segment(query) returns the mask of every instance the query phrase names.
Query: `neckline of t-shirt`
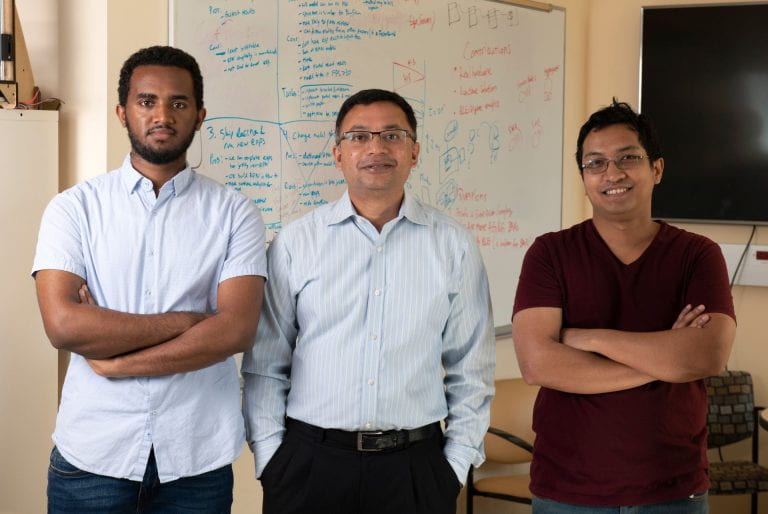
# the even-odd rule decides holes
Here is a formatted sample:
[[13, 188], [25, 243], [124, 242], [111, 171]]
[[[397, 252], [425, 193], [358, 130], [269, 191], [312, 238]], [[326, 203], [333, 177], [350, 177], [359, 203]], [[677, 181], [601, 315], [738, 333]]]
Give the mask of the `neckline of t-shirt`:
[[641, 263], [653, 252], [667, 232], [668, 224], [661, 220], [652, 220], [659, 225], [659, 229], [654, 236], [650, 243], [637, 259], [629, 263], [625, 263], [615, 255], [598, 231], [592, 219], [589, 220], [590, 229], [602, 246], [602, 247], [622, 269], [628, 270], [638, 266]]

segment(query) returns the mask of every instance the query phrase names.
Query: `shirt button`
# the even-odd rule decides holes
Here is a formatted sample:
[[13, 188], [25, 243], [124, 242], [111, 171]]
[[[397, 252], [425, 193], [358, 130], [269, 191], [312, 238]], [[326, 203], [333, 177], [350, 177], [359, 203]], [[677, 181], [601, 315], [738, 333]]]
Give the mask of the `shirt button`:
[[145, 289], [145, 295], [150, 296], [151, 294], [151, 290], [147, 289], [146, 291]]
[[372, 428], [372, 424], [369, 422], [365, 424], [365, 428], [367, 429], [371, 429]]
[[374, 333], [371, 337], [371, 339], [375, 341], [378, 340], [378, 336], [375, 334]]
[[375, 291], [374, 289], [374, 294], [375, 296], [379, 296], [381, 295], [381, 291], [380, 289], [376, 289]]
[[370, 378], [367, 381], [368, 385], [374, 385], [374, 379]]
[[383, 251], [383, 247], [382, 246], [378, 246], [376, 249], [377, 252], [380, 253]]

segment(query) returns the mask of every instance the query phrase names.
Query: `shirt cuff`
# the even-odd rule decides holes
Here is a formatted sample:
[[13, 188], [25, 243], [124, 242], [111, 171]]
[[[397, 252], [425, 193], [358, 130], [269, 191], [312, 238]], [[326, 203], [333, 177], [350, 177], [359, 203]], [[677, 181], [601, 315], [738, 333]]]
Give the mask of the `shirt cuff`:
[[254, 455], [255, 471], [256, 477], [258, 480], [261, 476], [268, 463], [276, 452], [282, 442], [283, 434], [279, 434], [262, 441], [253, 445], [252, 448]]
[[470, 465], [474, 464], [477, 465], [481, 464], [483, 460], [482, 456], [478, 457], [478, 453], [476, 450], [456, 444], [451, 444], [449, 439], [444, 448], [444, 454], [455, 473], [462, 486], [466, 483], [466, 481]]

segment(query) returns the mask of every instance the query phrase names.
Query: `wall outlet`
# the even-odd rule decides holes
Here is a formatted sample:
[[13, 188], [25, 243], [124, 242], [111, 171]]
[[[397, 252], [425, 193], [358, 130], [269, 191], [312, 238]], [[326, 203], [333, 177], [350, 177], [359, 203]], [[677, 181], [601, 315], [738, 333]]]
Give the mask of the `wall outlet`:
[[[762, 245], [751, 245], [749, 248], [735, 281], [735, 285], [764, 286], [768, 286], [768, 246]], [[720, 244], [728, 269], [729, 280], [733, 275], [734, 271], [744, 250], [745, 245], [741, 244]]]

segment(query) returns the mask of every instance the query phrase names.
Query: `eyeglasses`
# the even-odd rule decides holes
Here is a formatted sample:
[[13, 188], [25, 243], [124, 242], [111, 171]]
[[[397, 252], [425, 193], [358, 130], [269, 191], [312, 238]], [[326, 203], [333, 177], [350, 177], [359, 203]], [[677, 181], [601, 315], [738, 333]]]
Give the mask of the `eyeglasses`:
[[416, 136], [409, 131], [404, 129], [388, 129], [381, 131], [365, 131], [359, 130], [344, 132], [337, 141], [337, 144], [344, 140], [346, 140], [355, 145], [363, 146], [372, 141], [374, 136], [378, 135], [382, 144], [394, 146], [403, 144], [409, 138], [416, 140]]
[[601, 174], [607, 171], [608, 166], [610, 162], [613, 162], [616, 167], [623, 171], [635, 169], [639, 167], [647, 157], [639, 154], [624, 154], [613, 159], [601, 158], [592, 159], [581, 165], [581, 169], [586, 173], [594, 175]]

